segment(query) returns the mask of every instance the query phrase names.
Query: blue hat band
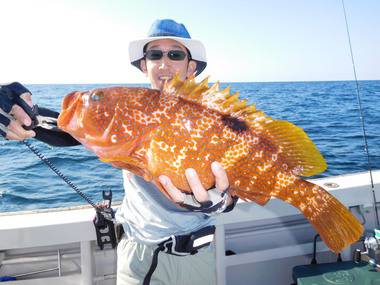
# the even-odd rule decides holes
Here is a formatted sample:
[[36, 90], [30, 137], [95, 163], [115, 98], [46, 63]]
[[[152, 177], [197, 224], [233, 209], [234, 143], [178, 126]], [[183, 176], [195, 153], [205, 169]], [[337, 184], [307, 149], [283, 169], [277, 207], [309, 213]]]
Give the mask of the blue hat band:
[[148, 33], [148, 37], [153, 37], [168, 36], [186, 38], [190, 39], [191, 38], [186, 28], [183, 24], [178, 23], [173, 20], [169, 19], [164, 19], [162, 20], [156, 20], [152, 25]]
[[189, 37], [185, 37], [182, 35], [180, 36], [177, 34], [165, 32], [160, 32], [158, 33], [150, 34], [149, 37], [160, 37], [164, 36], [175, 37], [190, 38]]

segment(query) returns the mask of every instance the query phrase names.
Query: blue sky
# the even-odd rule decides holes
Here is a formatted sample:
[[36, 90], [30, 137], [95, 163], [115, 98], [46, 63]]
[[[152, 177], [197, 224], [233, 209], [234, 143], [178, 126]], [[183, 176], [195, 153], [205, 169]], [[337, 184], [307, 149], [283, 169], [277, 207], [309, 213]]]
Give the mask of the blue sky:
[[[171, 18], [186, 25], [192, 37], [201, 40], [207, 48], [208, 66], [201, 76], [211, 76], [211, 81], [219, 80], [224, 82], [243, 81], [303, 81], [326, 80], [353, 80], [353, 74], [342, 8], [340, 0], [276, 0], [228, 1], [196, 0], [187, 2], [166, 0], [154, 1], [91, 0], [86, 1], [2, 0], [0, 4], [0, 26], [2, 36], [0, 48], [0, 83], [17, 80], [26, 83], [124, 83], [147, 82], [146, 77], [128, 62], [128, 42], [145, 36], [152, 22], [159, 18]], [[345, 0], [358, 77], [362, 80], [380, 80], [380, 0]]]

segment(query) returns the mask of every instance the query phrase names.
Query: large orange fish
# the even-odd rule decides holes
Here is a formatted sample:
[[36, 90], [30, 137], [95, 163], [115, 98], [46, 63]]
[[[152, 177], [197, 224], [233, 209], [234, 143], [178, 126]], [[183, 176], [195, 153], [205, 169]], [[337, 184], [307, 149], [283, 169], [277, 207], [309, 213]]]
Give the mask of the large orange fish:
[[210, 166], [213, 161], [219, 161], [226, 170], [230, 183], [231, 193], [243, 199], [265, 205], [271, 197], [276, 197], [285, 201], [298, 208], [311, 223], [331, 250], [338, 252], [359, 239], [363, 231], [363, 227], [351, 213], [335, 198], [321, 187], [301, 179], [300, 176], [310, 176], [324, 171], [327, 166], [321, 154], [302, 129], [286, 121], [276, 120], [238, 99], [238, 94], [230, 94], [229, 89], [219, 90], [218, 83], [209, 88], [207, 79], [196, 85], [193, 78], [184, 82], [176, 77], [161, 91], [143, 88], [116, 87], [95, 89], [91, 91], [73, 92], [64, 98], [58, 122], [59, 127], [69, 133], [104, 161], [116, 167], [127, 169], [156, 184], [162, 192], [168, 195], [158, 181], [158, 176], [162, 174], [169, 176], [175, 185], [184, 192], [191, 192], [184, 174], [186, 168], [195, 168], [206, 190], [212, 188], [215, 182]]

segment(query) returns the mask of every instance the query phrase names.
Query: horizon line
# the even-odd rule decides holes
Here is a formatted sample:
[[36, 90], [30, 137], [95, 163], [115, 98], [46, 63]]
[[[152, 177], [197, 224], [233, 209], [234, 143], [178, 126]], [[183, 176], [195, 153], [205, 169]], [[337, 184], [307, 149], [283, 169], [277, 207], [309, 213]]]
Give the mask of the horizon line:
[[[209, 82], [209, 84], [213, 84], [217, 82], [221, 84], [230, 83], [236, 84], [237, 83], [301, 83], [322, 82], [342, 82], [351, 81], [355, 82], [355, 79], [351, 79], [347, 80], [303, 80], [281, 81], [213, 81]], [[143, 82], [135, 82], [131, 83], [123, 82], [114, 82], [106, 83], [108, 82], [98, 83], [94, 82], [78, 83], [61, 83], [57, 82], [53, 83], [24, 83], [24, 82], [21, 84], [30, 85], [103, 85], [124, 84], [129, 84], [148, 85], [151, 83]], [[380, 79], [361, 79], [357, 81], [359, 82], [368, 81], [380, 81]], [[13, 82], [15, 81], [10, 81]]]

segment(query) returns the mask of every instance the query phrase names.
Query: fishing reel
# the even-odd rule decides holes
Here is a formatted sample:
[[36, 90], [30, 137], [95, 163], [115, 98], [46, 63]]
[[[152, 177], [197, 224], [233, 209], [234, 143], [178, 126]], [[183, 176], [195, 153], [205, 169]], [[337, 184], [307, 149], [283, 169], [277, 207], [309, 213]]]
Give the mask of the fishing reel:
[[366, 262], [377, 271], [380, 272], [380, 231], [379, 229], [375, 229], [373, 234], [374, 235], [365, 237], [364, 243], [365, 251], [362, 251], [359, 249], [354, 250], [353, 259], [355, 263], [359, 263], [363, 261]]

